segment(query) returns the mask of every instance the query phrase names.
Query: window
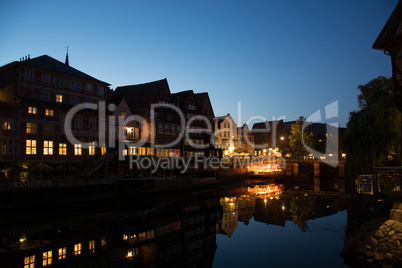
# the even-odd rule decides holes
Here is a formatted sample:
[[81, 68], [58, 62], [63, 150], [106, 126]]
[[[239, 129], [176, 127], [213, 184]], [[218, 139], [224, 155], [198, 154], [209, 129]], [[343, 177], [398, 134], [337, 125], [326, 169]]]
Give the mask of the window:
[[24, 260], [24, 268], [34, 268], [35, 264], [35, 255], [31, 255], [33, 256], [25, 257]]
[[36, 134], [37, 132], [37, 124], [35, 123], [27, 123], [26, 128], [26, 133], [32, 134]]
[[181, 127], [179, 126], [176, 127], [176, 132], [177, 134], [181, 134]]
[[41, 92], [41, 100], [48, 101], [49, 99], [49, 92]]
[[28, 113], [33, 114], [37, 114], [37, 108], [35, 107], [28, 107]]
[[136, 147], [131, 147], [130, 145], [129, 150], [129, 154], [131, 155], [135, 155], [136, 153]]
[[92, 84], [88, 84], [88, 82], [85, 87], [86, 89], [86, 91], [92, 91]]
[[126, 116], [126, 112], [121, 112], [121, 117], [125, 118]]
[[104, 155], [106, 152], [106, 147], [105, 143], [102, 143], [101, 150], [101, 155]]
[[31, 80], [31, 82], [34, 78], [34, 72], [31, 70], [26, 70], [25, 72], [25, 76], [26, 80]]
[[63, 128], [64, 126], [64, 125], [66, 114], [62, 113], [60, 115], [60, 122], [62, 125]]
[[77, 115], [75, 118], [74, 125], [76, 129], [82, 129], [83, 123], [83, 119], [82, 115]]
[[42, 82], [49, 83], [50, 83], [50, 74], [42, 73]]
[[97, 90], [98, 95], [104, 95], [104, 87], [103, 86], [99, 86], [98, 85]]
[[3, 139], [2, 142], [1, 153], [4, 154], [12, 154], [13, 152], [13, 140], [11, 139]]
[[189, 104], [188, 107], [189, 110], [195, 110], [195, 105], [193, 105]]
[[94, 253], [95, 251], [95, 240], [91, 240], [90, 242], [89, 240], [89, 251], [90, 253]]
[[163, 125], [162, 124], [158, 124], [158, 131], [159, 133], [163, 133]]
[[82, 153], [82, 145], [80, 144], [74, 144], [74, 154], [77, 155], [81, 155]]
[[59, 87], [63, 87], [63, 79], [59, 77], [56, 77], [56, 86]]
[[169, 131], [169, 125], [165, 125], [165, 133], [167, 133], [168, 135]]
[[52, 135], [54, 131], [54, 125], [46, 124], [43, 125], [43, 130], [45, 135]]
[[78, 102], [77, 98], [75, 97], [71, 97], [71, 103], [72, 105], [76, 105]]
[[46, 251], [48, 252], [43, 252], [43, 261], [42, 263], [43, 267], [47, 266], [52, 264], [52, 251]]
[[167, 114], [167, 121], [170, 121], [168, 122], [172, 121], [172, 114], [168, 113]]
[[4, 130], [11, 130], [12, 122], [11, 124], [12, 119], [3, 119], [2, 128]]
[[175, 134], [175, 126], [171, 126], [171, 134]]
[[80, 255], [81, 253], [81, 249], [82, 251], [81, 247], [82, 247], [81, 243], [77, 243], [79, 244], [75, 244], [74, 247], [74, 255]]
[[90, 117], [89, 120], [89, 129], [94, 130], [96, 129], [96, 118], [94, 117]]
[[104, 247], [106, 246], [106, 241], [103, 237], [101, 241], [101, 246]]
[[89, 147], [89, 155], [95, 155], [95, 142], [90, 142]]
[[56, 102], [62, 103], [63, 96], [59, 94], [56, 94]]
[[44, 152], [43, 150], [44, 155], [53, 155], [53, 141], [44, 141]]
[[71, 81], [71, 89], [76, 90], [78, 90], [78, 82], [76, 81]]
[[54, 116], [54, 110], [48, 109], [47, 108], [45, 112], [46, 116]]
[[59, 155], [66, 155], [67, 153], [67, 144], [65, 143], [59, 143]]
[[66, 247], [62, 247], [64, 248], [59, 248], [58, 253], [58, 259], [61, 260], [66, 258]]
[[36, 154], [36, 140], [26, 140], [26, 154]]

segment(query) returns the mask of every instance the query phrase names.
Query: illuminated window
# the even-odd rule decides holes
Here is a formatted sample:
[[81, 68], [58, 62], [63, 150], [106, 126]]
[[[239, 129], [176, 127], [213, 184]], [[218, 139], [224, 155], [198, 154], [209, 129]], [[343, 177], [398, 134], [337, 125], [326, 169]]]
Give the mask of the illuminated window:
[[37, 124], [35, 123], [27, 123], [26, 128], [26, 133], [32, 134], [36, 134], [37, 132]]
[[2, 142], [1, 153], [4, 154], [12, 154], [13, 152], [13, 140], [11, 139], [5, 139], [3, 138]]
[[44, 141], [44, 155], [53, 155], [53, 141]]
[[90, 142], [89, 147], [89, 155], [95, 155], [95, 142]]
[[63, 97], [62, 95], [57, 94], [56, 97], [56, 102], [62, 103]]
[[37, 108], [35, 107], [28, 107], [28, 113], [33, 114], [37, 114]]
[[124, 149], [122, 152], [123, 156], [126, 156], [128, 153], [127, 149]]
[[10, 130], [11, 128], [12, 123], [10, 122], [13, 120], [9, 119], [3, 119], [2, 129], [5, 130]]
[[58, 253], [58, 259], [61, 260], [66, 258], [66, 247], [62, 247], [64, 248], [59, 248]]
[[77, 155], [81, 155], [82, 153], [82, 145], [80, 144], [74, 144], [74, 154]]
[[46, 116], [53, 116], [54, 114], [54, 110], [48, 109], [47, 108], [45, 112]]
[[101, 241], [101, 246], [104, 247], [106, 246], [106, 241], [103, 237]]
[[47, 266], [52, 264], [52, 251], [46, 251], [48, 252], [43, 252], [43, 261], [42, 263], [43, 267]]
[[128, 238], [129, 237], [125, 234], [123, 234], [123, 240], [127, 240]]
[[59, 143], [59, 155], [66, 155], [67, 153], [67, 144], [65, 143]]
[[82, 244], [80, 243], [76, 244], [74, 246], [74, 255], [80, 255], [81, 253], [82, 248]]
[[126, 116], [126, 112], [121, 112], [121, 117], [125, 118]]
[[129, 154], [131, 155], [135, 155], [136, 153], [136, 147], [129, 147]]
[[35, 255], [31, 255], [33, 256], [25, 257], [24, 260], [24, 268], [34, 268], [35, 266]]
[[104, 155], [106, 152], [106, 148], [107, 147], [103, 146], [101, 148], [101, 155]]
[[95, 240], [91, 240], [90, 242], [89, 240], [89, 251], [90, 253], [94, 253], [95, 251]]
[[36, 140], [26, 140], [26, 154], [36, 154]]

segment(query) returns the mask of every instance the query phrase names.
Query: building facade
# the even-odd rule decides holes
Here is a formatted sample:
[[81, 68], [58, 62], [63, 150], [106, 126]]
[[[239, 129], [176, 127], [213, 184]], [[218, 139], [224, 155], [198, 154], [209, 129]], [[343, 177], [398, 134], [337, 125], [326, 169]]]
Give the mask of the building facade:
[[[75, 105], [84, 103], [97, 105], [106, 99], [106, 95], [109, 89], [109, 84], [88, 75], [68, 65], [68, 54], [64, 63], [46, 55], [31, 59], [28, 57], [23, 60], [10, 63], [0, 68], [0, 115], [2, 127], [0, 131], [1, 147], [0, 161], [2, 166], [17, 164], [26, 167], [39, 163], [57, 164], [57, 163], [89, 161], [96, 153], [95, 147], [104, 147], [106, 144], [95, 146], [99, 133], [99, 117], [97, 109], [80, 109], [75, 113], [68, 113]], [[70, 143], [66, 136], [66, 131], [71, 133], [78, 142]], [[71, 123], [71, 128], [67, 131], [64, 126], [66, 121]], [[84, 149], [81, 143], [90, 144]]]

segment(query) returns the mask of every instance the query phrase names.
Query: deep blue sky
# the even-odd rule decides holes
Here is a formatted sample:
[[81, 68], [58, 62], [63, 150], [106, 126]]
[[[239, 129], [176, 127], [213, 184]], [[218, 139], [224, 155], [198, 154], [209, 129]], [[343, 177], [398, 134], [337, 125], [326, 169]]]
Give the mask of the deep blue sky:
[[269, 119], [285, 116], [285, 121], [295, 120], [300, 116], [307, 116], [335, 101], [339, 101], [339, 124], [345, 127], [350, 112], [357, 109], [358, 85], [364, 84], [381, 75], [391, 77], [391, 57], [372, 49], [372, 45], [397, 4], [397, 0], [340, 0], [214, 1], [196, 0], [176, 1], [172, 0], [110, 1], [38, 1], [0, 0], [0, 66], [30, 54], [33, 58], [45, 54], [64, 62], [67, 46], [69, 47], [70, 65], [112, 85], [113, 89], [119, 86], [142, 83], [167, 78], [172, 92], [191, 89], [197, 92], [209, 92], [216, 116], [230, 113], [238, 124], [237, 102], [242, 101], [242, 124], [255, 114]]

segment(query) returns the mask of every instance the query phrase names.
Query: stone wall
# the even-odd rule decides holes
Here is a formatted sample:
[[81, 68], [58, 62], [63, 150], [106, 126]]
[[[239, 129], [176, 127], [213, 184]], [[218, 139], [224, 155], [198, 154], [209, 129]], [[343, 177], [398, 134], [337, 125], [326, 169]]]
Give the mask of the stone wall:
[[346, 263], [353, 265], [363, 265], [367, 267], [402, 267], [402, 221], [402, 204], [398, 203], [395, 203], [390, 214], [390, 219], [376, 219], [364, 224], [358, 232], [358, 233], [348, 239], [341, 254], [344, 258]]

